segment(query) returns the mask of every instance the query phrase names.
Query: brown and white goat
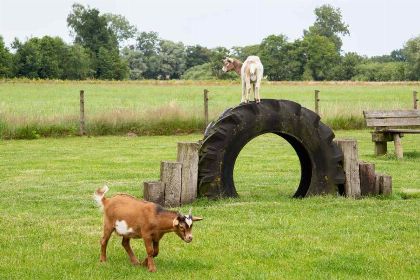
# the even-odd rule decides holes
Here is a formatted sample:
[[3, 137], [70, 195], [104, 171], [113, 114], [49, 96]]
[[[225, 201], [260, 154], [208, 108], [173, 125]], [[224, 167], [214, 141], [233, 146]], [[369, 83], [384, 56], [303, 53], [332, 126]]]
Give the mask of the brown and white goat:
[[126, 251], [132, 264], [136, 265], [140, 264], [139, 260], [136, 258], [130, 245], [130, 238], [143, 238], [146, 249], [147, 256], [141, 264], [147, 267], [150, 272], [154, 272], [157, 270], [153, 259], [159, 254], [159, 242], [165, 233], [174, 232], [183, 240], [188, 243], [192, 241], [192, 231], [193, 221], [199, 221], [203, 218], [191, 216], [191, 212], [187, 215], [183, 215], [178, 212], [166, 210], [160, 206], [154, 203], [141, 200], [126, 194], [119, 194], [107, 199], [104, 194], [110, 189], [106, 186], [96, 190], [94, 194], [94, 198], [103, 209], [104, 215], [103, 236], [101, 240], [101, 249], [100, 262], [106, 262], [106, 250], [108, 241], [111, 235], [114, 231], [120, 236], [122, 236], [122, 245]]
[[260, 101], [260, 93], [259, 93], [261, 82], [263, 75], [263, 66], [258, 56], [249, 56], [243, 63], [236, 59], [226, 57], [223, 61], [223, 66], [222, 71], [227, 72], [234, 71], [241, 76], [242, 88], [242, 94], [241, 103], [248, 103], [252, 84], [254, 94], [254, 98], [257, 103], [261, 102]]

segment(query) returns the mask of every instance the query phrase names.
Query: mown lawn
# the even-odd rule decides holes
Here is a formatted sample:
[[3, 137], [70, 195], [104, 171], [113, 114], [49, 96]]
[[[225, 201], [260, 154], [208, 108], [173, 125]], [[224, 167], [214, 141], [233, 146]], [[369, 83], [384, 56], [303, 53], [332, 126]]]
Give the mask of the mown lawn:
[[[216, 201], [199, 200], [193, 204], [193, 213], [204, 217], [204, 221], [194, 224], [194, 242], [186, 244], [173, 234], [167, 235], [162, 241], [160, 254], [156, 260], [158, 272], [151, 276], [144, 267], [132, 267], [118, 237], [111, 238], [108, 249], [108, 263], [99, 264], [99, 241], [101, 234], [101, 214], [92, 201], [93, 190], [106, 183], [111, 187], [110, 194], [125, 192], [138, 196], [142, 196], [142, 181], [158, 178], [160, 160], [175, 160], [177, 141], [197, 141], [201, 135], [136, 137], [96, 137], [0, 141], [0, 275], [0, 279], [140, 279], [145, 278], [162, 279], [417, 279], [420, 274], [420, 197], [404, 195], [408, 189], [420, 190], [420, 136], [408, 135], [402, 139], [406, 157], [399, 161], [393, 156], [373, 157], [369, 130], [356, 131], [336, 131], [337, 138], [354, 138], [358, 140], [361, 159], [376, 163], [376, 170], [393, 175], [394, 193], [390, 198], [377, 197], [355, 200], [338, 197], [315, 197], [300, 199], [291, 199], [299, 179], [298, 160], [291, 147], [283, 139], [270, 134], [258, 137], [247, 145], [238, 158], [235, 170], [235, 179], [240, 198]], [[141, 240], [135, 240], [133, 248], [140, 259], [146, 255]], [[187, 211], [188, 205], [180, 210]]]
[[[74, 135], [78, 133], [79, 121], [79, 90], [85, 90], [85, 104], [86, 126], [90, 135], [122, 135], [130, 131], [143, 135], [148, 134], [158, 135], [198, 131], [204, 126], [203, 109], [203, 91], [206, 87], [209, 91], [209, 110], [210, 118], [215, 118], [227, 108], [237, 105], [240, 101], [241, 89], [239, 81], [227, 82], [220, 81], [210, 82], [168, 81], [112, 82], [41, 81], [11, 80], [13, 81], [0, 81], [0, 136], [5, 139], [16, 138], [36, 138], [40, 136], [51, 136]], [[308, 82], [281, 82], [279, 83], [263, 83], [261, 91], [262, 98], [286, 99], [295, 101], [310, 109], [314, 110], [314, 89], [320, 90], [320, 113], [326, 123], [335, 128], [360, 128], [364, 126], [362, 111], [382, 108], [389, 109], [412, 109], [412, 90], [420, 91], [420, 83], [392, 83], [328, 82], [324, 83]]]

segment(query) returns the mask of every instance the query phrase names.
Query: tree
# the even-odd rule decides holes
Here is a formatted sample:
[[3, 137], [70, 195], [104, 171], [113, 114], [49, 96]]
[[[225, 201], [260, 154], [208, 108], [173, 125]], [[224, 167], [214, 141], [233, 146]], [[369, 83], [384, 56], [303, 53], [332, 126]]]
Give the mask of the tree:
[[160, 60], [160, 76], [164, 79], [178, 79], [182, 75], [186, 68], [186, 59], [185, 48], [182, 43], [177, 43], [167, 40], [160, 40], [160, 51], [159, 55], [161, 59]]
[[358, 72], [357, 68], [364, 60], [364, 58], [354, 52], [348, 52], [350, 53], [346, 53], [344, 57], [342, 57], [341, 62], [332, 69], [332, 73], [330, 77], [333, 80], [350, 80], [358, 74]]
[[335, 45], [337, 51], [341, 50], [342, 43], [341, 39], [338, 35], [350, 35], [348, 25], [343, 22], [342, 19], [341, 10], [330, 5], [326, 4], [319, 7], [314, 10], [316, 16], [316, 20], [314, 24], [310, 28], [309, 26], [309, 31], [304, 31], [305, 37], [307, 33], [314, 34], [327, 37], [333, 41]]
[[64, 53], [63, 58], [63, 72], [62, 79], [73, 80], [82, 80], [95, 75], [91, 71], [91, 64], [90, 57], [87, 51], [80, 45], [74, 43], [74, 45], [66, 47], [65, 55]]
[[305, 67], [305, 74], [304, 72], [305, 79], [310, 78], [317, 80], [323, 80], [333, 77], [332, 71], [333, 67], [339, 62], [340, 57], [333, 42], [327, 37], [314, 34], [308, 34], [304, 36], [303, 45], [305, 49], [305, 53], [307, 60]]
[[141, 51], [137, 50], [132, 46], [130, 47], [125, 47], [122, 51], [122, 56], [123, 58], [127, 63], [129, 70], [129, 79], [134, 80], [144, 79], [143, 74], [146, 71], [147, 67], [145, 63], [144, 55]]
[[187, 46], [186, 49], [186, 69], [199, 65], [201, 65], [210, 61], [211, 52], [208, 48], [200, 46], [201, 45], [196, 45], [194, 46]]
[[222, 70], [223, 65], [223, 61], [226, 57], [230, 56], [229, 50], [224, 47], [217, 47], [211, 50], [210, 66], [213, 76], [214, 76], [218, 79], [235, 79], [237, 78], [237, 74], [233, 72], [225, 73]]
[[407, 75], [408, 79], [413, 80], [420, 80], [420, 35], [407, 41], [403, 49], [403, 52], [406, 58], [407, 62]]
[[92, 8], [86, 8], [80, 4], [73, 4], [72, 11], [67, 18], [67, 23], [75, 37], [74, 42], [81, 45], [86, 49], [90, 51], [91, 60], [95, 78], [104, 79], [122, 79], [128, 75], [128, 67], [125, 61], [122, 61], [119, 55], [119, 42], [128, 38], [134, 34], [135, 30], [124, 17], [110, 14], [100, 14], [99, 10]]
[[142, 53], [143, 57], [143, 61], [146, 67], [143, 73], [143, 77], [147, 79], [156, 79], [160, 75], [161, 59], [159, 55], [160, 49], [160, 39], [158, 33], [154, 32], [141, 32], [136, 39], [137, 42], [136, 49]]
[[260, 46], [260, 56], [262, 63], [264, 66], [264, 73], [268, 78], [270, 80], [283, 80], [287, 79], [287, 71], [284, 66], [288, 63], [287, 54], [288, 50], [288, 46], [287, 37], [283, 35], [271, 35], [265, 38], [264, 38]]
[[14, 59], [15, 75], [18, 77], [39, 78], [39, 70], [41, 66], [41, 54], [39, 40], [38, 38], [32, 38], [24, 43], [21, 43], [15, 39], [14, 46], [18, 47], [15, 54]]
[[234, 47], [232, 48], [232, 52], [233, 56], [237, 57], [239, 60], [244, 61], [245, 61], [248, 56], [260, 56], [260, 46], [259, 44], [257, 45], [251, 45], [243, 47]]
[[14, 76], [13, 75], [13, 56], [5, 46], [2, 35], [1, 37], [0, 35], [0, 78], [5, 78]]

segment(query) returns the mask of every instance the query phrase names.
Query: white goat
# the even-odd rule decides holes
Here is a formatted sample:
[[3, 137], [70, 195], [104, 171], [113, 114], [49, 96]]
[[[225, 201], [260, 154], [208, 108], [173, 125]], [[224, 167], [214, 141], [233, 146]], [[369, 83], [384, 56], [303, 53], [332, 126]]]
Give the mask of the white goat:
[[260, 90], [261, 80], [263, 76], [263, 66], [258, 56], [249, 56], [244, 63], [240, 62], [239, 60], [227, 57], [223, 61], [224, 67], [221, 69], [225, 72], [234, 71], [241, 76], [242, 86], [242, 94], [241, 103], [248, 103], [251, 89], [251, 83], [253, 87], [254, 98], [257, 103], [261, 102], [260, 101]]

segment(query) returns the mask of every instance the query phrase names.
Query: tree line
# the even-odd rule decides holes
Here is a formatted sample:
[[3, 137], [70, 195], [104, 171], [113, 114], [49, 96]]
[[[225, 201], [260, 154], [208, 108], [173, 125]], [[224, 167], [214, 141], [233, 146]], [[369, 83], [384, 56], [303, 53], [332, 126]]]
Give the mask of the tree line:
[[221, 72], [222, 58], [229, 56], [243, 60], [250, 55], [259, 55], [264, 66], [264, 73], [268, 80], [352, 80], [375, 81], [420, 80], [420, 35], [407, 41], [401, 48], [385, 55], [372, 57], [362, 56], [354, 52], [343, 53], [341, 37], [349, 35], [349, 26], [343, 21], [340, 9], [329, 5], [324, 5], [315, 9], [316, 21], [304, 31], [301, 38], [291, 41], [284, 35], [271, 35], [264, 38], [260, 44], [231, 48], [219, 47], [211, 49], [200, 45], [186, 46], [182, 43], [163, 39], [155, 32], [140, 32], [121, 15], [102, 13], [97, 9], [73, 3], [72, 9], [67, 18], [67, 24], [74, 39], [73, 44], [68, 44], [58, 37], [45, 36], [41, 38], [34, 37], [22, 42], [15, 38], [10, 51], [0, 35], [0, 78], [26, 77], [32, 79], [64, 79], [73, 80], [94, 79], [117, 80], [130, 79], [134, 80], [145, 79], [237, 79], [234, 74]]

